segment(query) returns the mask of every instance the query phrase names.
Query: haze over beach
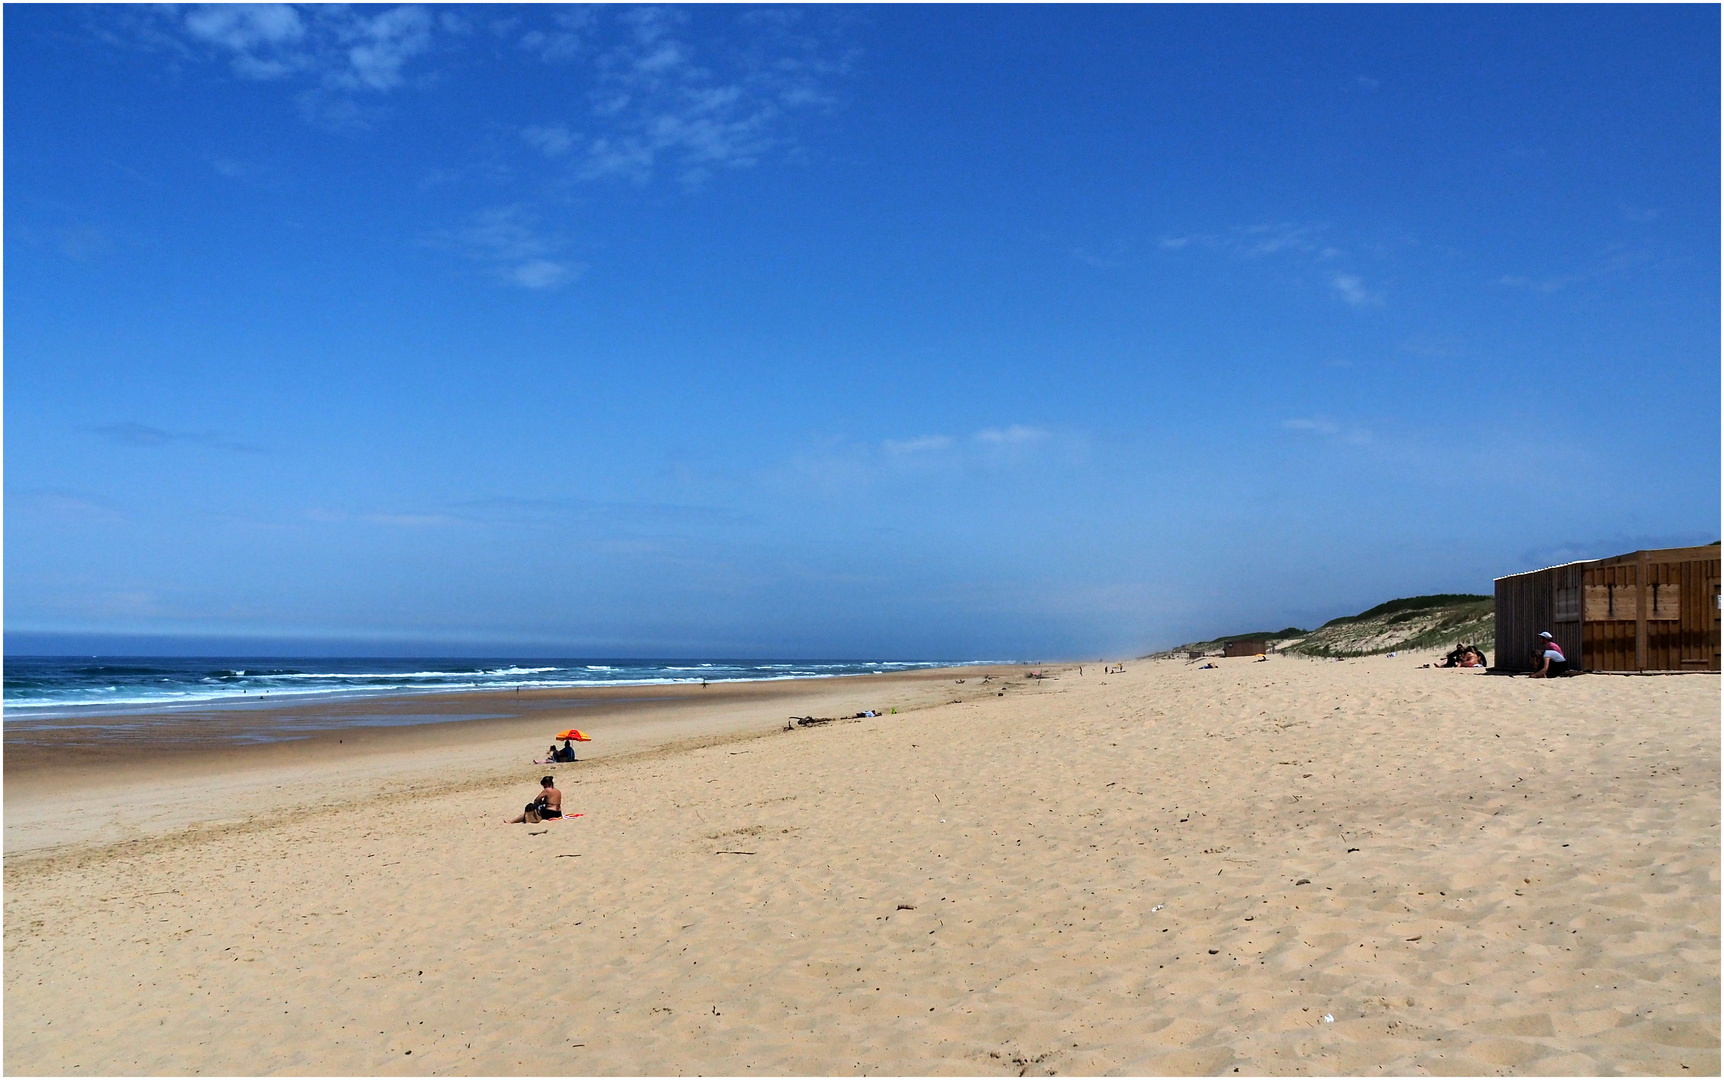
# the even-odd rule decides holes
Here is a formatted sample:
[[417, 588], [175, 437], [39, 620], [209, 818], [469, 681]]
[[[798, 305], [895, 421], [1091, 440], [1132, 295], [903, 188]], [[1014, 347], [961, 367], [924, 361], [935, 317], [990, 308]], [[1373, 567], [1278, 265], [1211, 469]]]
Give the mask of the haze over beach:
[[[1720, 27], [1715, 7], [587, 7], [250, 5], [6, 7], [4, 1070], [9, 1074], [1719, 1074], [1719, 716], [1716, 596], [1720, 495]], [[1575, 583], [1569, 637], [1611, 625], [1615, 652], [1645, 668], [1649, 636], [1689, 675], [1528, 679], [1437, 667], [1460, 640], [1496, 649], [1493, 577], [1663, 546], [1687, 549], [1646, 601], [1644, 555]], [[1524, 581], [1513, 638], [1551, 607]]]

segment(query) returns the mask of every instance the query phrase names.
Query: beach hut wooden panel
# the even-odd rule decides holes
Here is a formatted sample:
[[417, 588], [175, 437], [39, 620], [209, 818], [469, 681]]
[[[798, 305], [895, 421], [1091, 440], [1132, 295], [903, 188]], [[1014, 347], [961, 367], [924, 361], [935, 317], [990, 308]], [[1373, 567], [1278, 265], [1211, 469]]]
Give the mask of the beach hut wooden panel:
[[1573, 563], [1498, 579], [1496, 583], [1497, 668], [1512, 671], [1529, 671], [1531, 649], [1540, 630], [1550, 630], [1575, 669], [1593, 671], [1720, 671], [1720, 546], [1712, 546], [1641, 551], [1605, 559]]
[[1550, 631], [1572, 665], [1581, 665], [1584, 652], [1580, 616], [1581, 563], [1574, 563], [1496, 579], [1495, 613], [1496, 623], [1495, 663], [1496, 669], [1519, 672], [1531, 670], [1530, 655], [1541, 631]]
[[1227, 642], [1224, 647], [1224, 657], [1245, 657], [1265, 655], [1267, 651], [1267, 643], [1259, 640], [1244, 640]]

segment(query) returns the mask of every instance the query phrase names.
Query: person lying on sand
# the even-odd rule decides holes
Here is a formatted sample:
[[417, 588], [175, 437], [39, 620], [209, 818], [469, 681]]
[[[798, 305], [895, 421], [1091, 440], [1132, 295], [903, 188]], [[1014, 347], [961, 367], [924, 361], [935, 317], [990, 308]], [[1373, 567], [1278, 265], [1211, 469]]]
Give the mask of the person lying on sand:
[[1442, 661], [1434, 666], [1444, 668], [1477, 668], [1486, 666], [1483, 652], [1470, 644], [1462, 644], [1457, 646], [1446, 655]]
[[554, 786], [553, 776], [547, 775], [541, 778], [542, 790], [532, 803], [527, 804], [521, 816], [507, 820], [508, 824], [527, 823], [537, 823], [542, 820], [558, 818], [562, 817], [561, 804], [562, 794]]

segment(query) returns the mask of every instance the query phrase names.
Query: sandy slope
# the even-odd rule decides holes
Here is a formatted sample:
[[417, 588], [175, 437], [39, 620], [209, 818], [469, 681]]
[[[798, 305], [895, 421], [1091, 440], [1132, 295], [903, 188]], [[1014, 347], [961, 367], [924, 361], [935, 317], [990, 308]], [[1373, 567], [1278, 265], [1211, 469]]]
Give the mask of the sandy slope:
[[308, 803], [213, 830], [8, 854], [5, 902], [5, 1069], [17, 1072], [947, 1073], [1146, 1072], [1715, 1073], [1719, 1071], [1719, 679], [1709, 676], [1534, 681], [1420, 669], [1405, 657], [1341, 663], [1225, 661], [1219, 671], [1160, 661], [1101, 677], [1094, 667], [1005, 692], [951, 683], [953, 703], [871, 720], [582, 764], [562, 786], [578, 819], [533, 828], [498, 824], [532, 792], [532, 766], [504, 785], [487, 765], [383, 806]]

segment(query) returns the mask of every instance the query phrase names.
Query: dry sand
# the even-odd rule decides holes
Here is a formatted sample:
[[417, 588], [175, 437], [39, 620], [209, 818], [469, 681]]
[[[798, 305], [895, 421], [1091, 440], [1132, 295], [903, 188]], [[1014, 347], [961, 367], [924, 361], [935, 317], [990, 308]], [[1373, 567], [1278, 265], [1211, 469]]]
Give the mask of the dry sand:
[[[1405, 657], [1345, 662], [1223, 660], [1219, 671], [1168, 661], [984, 685], [976, 673], [866, 687], [808, 687], [720, 706], [705, 729], [688, 712], [651, 730], [651, 710], [593, 730], [611, 756], [555, 769], [574, 819], [537, 826], [501, 825], [533, 792], [542, 740], [485, 727], [412, 751], [210, 764], [152, 781], [148, 814], [87, 814], [71, 829], [50, 784], [7, 772], [5, 885], [5, 1063], [8, 1073], [1439, 1073], [1719, 1073], [1719, 678], [1593, 676], [1545, 682], [1422, 669]], [[782, 717], [859, 691], [900, 714], [784, 733]]]

